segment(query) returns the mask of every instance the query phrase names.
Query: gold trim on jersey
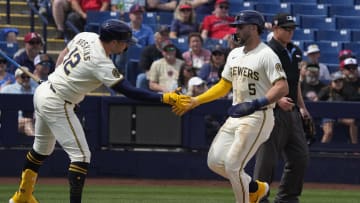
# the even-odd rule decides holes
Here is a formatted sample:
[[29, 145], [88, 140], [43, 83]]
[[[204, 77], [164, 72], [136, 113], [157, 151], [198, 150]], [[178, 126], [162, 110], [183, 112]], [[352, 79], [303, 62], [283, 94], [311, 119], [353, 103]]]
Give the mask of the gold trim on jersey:
[[68, 103], [65, 102], [64, 105], [64, 109], [66, 117], [67, 120], [71, 130], [75, 139], [77, 146], [78, 144], [79, 150], [80, 150], [83, 157], [83, 162], [87, 161], [86, 160], [86, 157], [81, 145], [79, 139], [78, 141], [78, 137], [72, 124], [70, 120], [68, 112], [66, 107]]
[[[249, 149], [249, 150], [245, 156], [240, 166], [239, 177], [241, 177], [241, 176], [240, 172], [243, 167], [244, 169], [245, 160], [246, 162], [247, 158], [254, 147], [255, 144], [258, 140], [265, 124], [267, 113], [266, 115], [266, 110], [262, 110], [261, 112], [263, 113], [263, 120], [262, 122], [255, 140]], [[243, 188], [248, 186], [244, 186], [241, 180], [241, 178], [239, 178], [240, 180], [240, 184], [244, 195], [245, 193], [245, 189], [246, 188]], [[243, 202], [245, 202], [245, 196], [243, 196]]]

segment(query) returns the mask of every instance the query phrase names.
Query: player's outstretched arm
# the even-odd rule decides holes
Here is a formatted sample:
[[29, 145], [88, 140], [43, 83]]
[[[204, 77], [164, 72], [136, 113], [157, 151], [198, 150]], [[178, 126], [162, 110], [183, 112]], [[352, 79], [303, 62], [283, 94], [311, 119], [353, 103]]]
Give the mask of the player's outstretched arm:
[[181, 106], [182, 102], [186, 102], [187, 99], [190, 100], [190, 97], [185, 95], [181, 95], [176, 92], [177, 91], [161, 94], [160, 94], [143, 89], [134, 87], [128, 80], [124, 79], [118, 83], [112, 86], [111, 88], [118, 92], [123, 94], [128, 97], [132, 99], [149, 101], [152, 102], [161, 102], [167, 104], [173, 105], [177, 105]]
[[196, 97], [192, 97], [190, 101], [182, 102], [184, 105], [180, 106], [176, 106], [176, 105], [172, 107], [172, 111], [177, 115], [181, 116], [182, 115], [188, 111], [204, 103], [207, 103], [222, 97], [226, 95], [230, 90], [232, 86], [231, 82], [228, 81], [222, 78], [218, 83], [213, 86], [208, 90], [200, 95]]

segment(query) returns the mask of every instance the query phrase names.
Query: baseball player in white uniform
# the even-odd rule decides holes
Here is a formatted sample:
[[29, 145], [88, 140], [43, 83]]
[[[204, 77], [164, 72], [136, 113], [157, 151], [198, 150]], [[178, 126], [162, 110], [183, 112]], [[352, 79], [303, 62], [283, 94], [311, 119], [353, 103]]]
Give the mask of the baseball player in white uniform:
[[119, 20], [108, 20], [103, 23], [100, 28], [100, 34], [84, 32], [77, 35], [69, 42], [67, 46], [60, 54], [58, 58], [56, 70], [49, 76], [48, 81], [42, 83], [36, 90], [34, 96], [34, 106], [36, 115], [35, 132], [35, 138], [32, 150], [27, 153], [20, 183], [19, 190], [18, 189], [8, 202], [13, 203], [38, 203], [33, 193], [38, 171], [44, 160], [53, 152], [56, 140], [68, 155], [71, 161], [68, 171], [68, 176], [70, 187], [70, 203], [81, 203], [82, 192], [91, 156], [84, 132], [78, 119], [73, 110], [75, 105], [84, 99], [85, 94], [95, 89], [103, 84], [131, 98], [149, 101], [166, 103], [174, 105], [181, 98], [185, 99], [189, 97], [172, 93], [157, 94], [143, 89], [138, 89], [132, 86], [117, 70], [109, 56], [111, 54], [115, 54], [122, 53], [127, 47], [135, 42], [131, 30], [126, 23]]
[[246, 10], [238, 14], [232, 26], [237, 28], [237, 32], [234, 36], [234, 39], [243, 46], [233, 49], [230, 53], [223, 71], [221, 80], [206, 92], [192, 99], [188, 107], [184, 108], [174, 107], [173, 111], [180, 116], [188, 110], [201, 104], [206, 103], [225, 96], [233, 88], [233, 104], [228, 111], [230, 117], [226, 121], [220, 129], [212, 143], [208, 155], [208, 165], [210, 169], [222, 176], [230, 180], [237, 203], [259, 202], [262, 197], [268, 192], [269, 187], [267, 183], [252, 180], [250, 176], [244, 171], [245, 166], [254, 155], [261, 144], [268, 139], [274, 125], [274, 120], [273, 109], [276, 101], [288, 93], [288, 85], [286, 81], [286, 76], [279, 59], [272, 49], [262, 42], [260, 36], [264, 27], [264, 17], [256, 11]]

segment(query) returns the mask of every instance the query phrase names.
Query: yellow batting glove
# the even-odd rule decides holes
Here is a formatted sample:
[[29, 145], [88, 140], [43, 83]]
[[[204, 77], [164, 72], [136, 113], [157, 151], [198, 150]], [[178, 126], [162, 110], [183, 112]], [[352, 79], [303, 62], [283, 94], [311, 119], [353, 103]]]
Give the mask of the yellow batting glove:
[[185, 95], [178, 94], [177, 92], [171, 92], [167, 93], [164, 93], [162, 98], [162, 102], [174, 106], [172, 105], [183, 106], [188, 105], [186, 104], [190, 102], [190, 97]]
[[180, 100], [178, 105], [176, 105], [176, 104], [172, 106], [172, 112], [179, 116], [181, 116], [187, 112], [188, 111], [194, 108], [199, 105], [199, 104], [195, 98], [191, 97], [190, 100], [186, 99], [187, 100]]

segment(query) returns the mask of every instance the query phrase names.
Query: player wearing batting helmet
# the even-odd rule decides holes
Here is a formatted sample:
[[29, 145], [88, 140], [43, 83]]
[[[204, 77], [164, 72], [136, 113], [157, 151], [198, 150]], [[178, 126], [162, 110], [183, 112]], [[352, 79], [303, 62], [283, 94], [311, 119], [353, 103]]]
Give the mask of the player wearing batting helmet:
[[[279, 13], [273, 17], [272, 27], [274, 35], [268, 44], [280, 59], [283, 68], [286, 73], [289, 86], [289, 93], [278, 101], [274, 110], [275, 118], [275, 124], [270, 136], [269, 140], [264, 143], [259, 149], [256, 159], [254, 174], [254, 178], [271, 183], [274, 178], [274, 171], [276, 171], [277, 161], [280, 156], [284, 154], [284, 159], [285, 165], [280, 183], [279, 190], [275, 198], [275, 203], [292, 202], [299, 202], [298, 198], [301, 194], [304, 175], [308, 161], [309, 156], [307, 143], [303, 128], [302, 118], [306, 119], [311, 118], [304, 103], [301, 92], [301, 86], [299, 82], [299, 77], [300, 73], [299, 64], [302, 60], [302, 51], [295, 45], [291, 42], [295, 29], [297, 25], [294, 19], [290, 14], [284, 13]], [[269, 202], [267, 196], [261, 202]]]
[[34, 203], [38, 202], [33, 195], [33, 190], [36, 182], [38, 171], [45, 159], [53, 152], [56, 140], [61, 145], [69, 157], [71, 162], [68, 169], [68, 178], [70, 186], [70, 203], [80, 203], [82, 198], [82, 191], [89, 165], [91, 156], [84, 132], [79, 120], [73, 110], [75, 105], [83, 100], [86, 94], [97, 88], [103, 84], [130, 98], [174, 105], [180, 105], [180, 98], [186, 101], [187, 96], [179, 95], [175, 92], [160, 94], [133, 87], [116, 68], [109, 56], [112, 54], [118, 54], [124, 52], [128, 46], [135, 43], [131, 30], [125, 23], [119, 20], [108, 20], [103, 23], [100, 28], [100, 35], [95, 33], [85, 32], [79, 33], [69, 42], [67, 46], [59, 55], [55, 71], [49, 75], [48, 80], [39, 85], [34, 94], [34, 107], [36, 116], [35, 131], [35, 137], [33, 147], [27, 154], [22, 173], [19, 189], [10, 199], [9, 203]]
[[286, 81], [286, 75], [282, 68], [279, 58], [276, 55], [266, 44], [261, 41], [260, 35], [264, 26], [264, 18], [260, 13], [250, 10], [241, 11], [236, 17], [236, 21], [231, 25], [237, 29], [234, 39], [244, 45], [234, 49], [229, 53], [220, 81], [203, 94], [192, 98], [188, 106], [182, 108], [174, 107], [173, 110], [176, 114], [181, 115], [192, 108], [225, 96], [232, 88], [233, 92], [233, 104], [228, 111], [229, 117], [220, 129], [212, 143], [208, 155], [208, 166], [216, 173], [230, 180], [237, 203], [258, 202], [269, 191], [269, 184], [258, 181], [253, 181], [249, 175], [244, 171], [245, 166], [254, 155], [261, 144], [267, 140], [274, 125], [273, 109], [276, 101], [288, 93], [288, 85]]

